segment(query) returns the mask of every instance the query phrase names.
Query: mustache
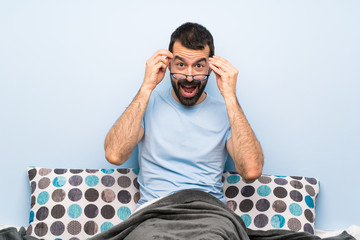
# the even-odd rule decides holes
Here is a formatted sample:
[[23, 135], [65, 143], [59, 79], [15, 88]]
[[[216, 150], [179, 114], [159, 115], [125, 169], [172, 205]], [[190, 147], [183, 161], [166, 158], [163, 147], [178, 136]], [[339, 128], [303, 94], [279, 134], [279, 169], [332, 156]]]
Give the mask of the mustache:
[[194, 87], [202, 85], [201, 84], [201, 82], [193, 81], [189, 82], [189, 81], [185, 79], [186, 80], [179, 80], [178, 82], [178, 86]]

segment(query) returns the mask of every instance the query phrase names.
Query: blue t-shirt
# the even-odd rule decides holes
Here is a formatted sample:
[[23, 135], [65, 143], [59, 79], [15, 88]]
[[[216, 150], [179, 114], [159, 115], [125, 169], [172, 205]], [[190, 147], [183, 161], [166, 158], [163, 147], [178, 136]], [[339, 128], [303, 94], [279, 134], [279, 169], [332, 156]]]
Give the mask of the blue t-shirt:
[[163, 90], [154, 90], [151, 96], [142, 123], [145, 133], [143, 138], [139, 144], [139, 163], [140, 171], [138, 176], [138, 180], [140, 187], [140, 198], [138, 206], [148, 201], [169, 195], [176, 192], [187, 189], [195, 189], [204, 191], [211, 194], [224, 202], [222, 176], [226, 159], [228, 155], [226, 148], [226, 142], [231, 136], [230, 126], [228, 118], [225, 104], [209, 96], [201, 103], [190, 107], [180, 104], [171, 96], [172, 88]]

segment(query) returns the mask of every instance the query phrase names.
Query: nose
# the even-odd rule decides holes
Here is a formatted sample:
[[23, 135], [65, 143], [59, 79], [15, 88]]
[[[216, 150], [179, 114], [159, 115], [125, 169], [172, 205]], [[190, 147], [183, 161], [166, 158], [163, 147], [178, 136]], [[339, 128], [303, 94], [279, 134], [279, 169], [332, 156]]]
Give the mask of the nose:
[[193, 80], [193, 75], [186, 75], [186, 78], [188, 82], [192, 82]]
[[186, 77], [187, 81], [191, 82], [192, 80], [193, 82], [192, 68], [190, 65], [188, 68], [188, 72]]
[[187, 68], [187, 73], [188, 75], [192, 75], [192, 72], [193, 68], [190, 64]]

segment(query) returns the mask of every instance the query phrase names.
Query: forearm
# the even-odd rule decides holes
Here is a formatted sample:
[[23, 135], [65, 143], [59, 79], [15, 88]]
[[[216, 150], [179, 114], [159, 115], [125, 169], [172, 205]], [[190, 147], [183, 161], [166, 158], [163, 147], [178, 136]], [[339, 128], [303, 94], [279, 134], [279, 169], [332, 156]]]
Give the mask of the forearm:
[[263, 162], [263, 156], [261, 148], [241, 108], [236, 96], [236, 85], [238, 74], [238, 70], [234, 67], [226, 60], [218, 56], [209, 59], [210, 67], [216, 75], [217, 84], [221, 94], [224, 98], [230, 124], [232, 137], [227, 141], [227, 149], [233, 160], [237, 171], [243, 178], [252, 179], [259, 177], [262, 172]]
[[106, 159], [113, 164], [119, 165], [123, 164], [126, 160], [130, 158], [133, 150], [137, 144], [140, 139], [141, 129], [141, 122], [145, 112], [151, 93], [151, 91], [141, 88], [135, 98], [122, 115], [114, 125], [109, 132], [106, 137], [104, 146]]
[[155, 88], [163, 79], [171, 58], [173, 57], [172, 53], [167, 50], [162, 50], [160, 49], [146, 61], [146, 65], [144, 79], [143, 83], [138, 93], [132, 102], [109, 132], [106, 137], [104, 146], [106, 159], [113, 164], [120, 165], [130, 158], [133, 150], [143, 136], [144, 132], [141, 126], [141, 122], [146, 110], [151, 93]]
[[263, 154], [259, 143], [244, 114], [239, 103], [235, 95], [233, 95], [224, 98], [226, 104], [231, 130], [232, 137], [231, 138], [233, 150], [233, 159], [236, 169], [239, 174], [245, 178], [252, 179], [259, 177], [261, 175], [264, 162], [263, 158]]

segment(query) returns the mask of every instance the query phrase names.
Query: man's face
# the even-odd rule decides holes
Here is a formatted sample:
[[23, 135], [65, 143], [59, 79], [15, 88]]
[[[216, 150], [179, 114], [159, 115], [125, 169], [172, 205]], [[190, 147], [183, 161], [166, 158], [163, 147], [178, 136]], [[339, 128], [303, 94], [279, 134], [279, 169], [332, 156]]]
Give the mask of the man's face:
[[[184, 47], [179, 41], [174, 43], [173, 50], [173, 58], [170, 64], [169, 69], [172, 73], [178, 73], [188, 75], [209, 74], [209, 54], [210, 50], [207, 45], [203, 50], [195, 50]], [[178, 101], [184, 105], [189, 106], [194, 105], [205, 99], [205, 95], [204, 90], [206, 86], [207, 80], [200, 81], [194, 80], [191, 76], [187, 76], [186, 80], [178, 80], [171, 76], [171, 81], [173, 89]]]

